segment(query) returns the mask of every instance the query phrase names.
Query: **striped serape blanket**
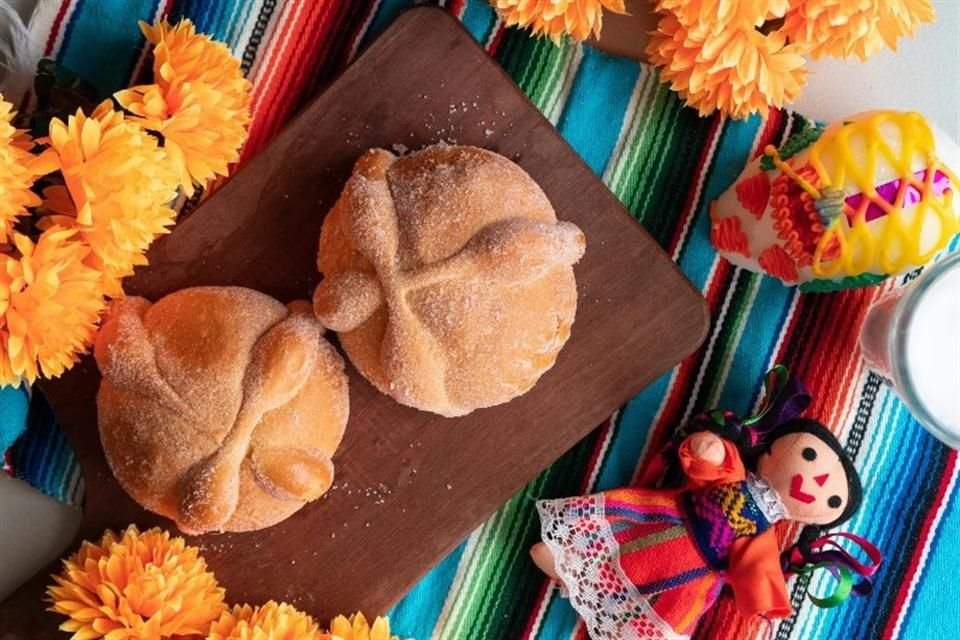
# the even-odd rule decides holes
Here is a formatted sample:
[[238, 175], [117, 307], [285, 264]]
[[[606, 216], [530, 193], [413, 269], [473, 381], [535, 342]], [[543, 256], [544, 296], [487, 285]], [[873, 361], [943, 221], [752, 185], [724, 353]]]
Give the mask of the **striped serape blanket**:
[[[651, 385], [521, 491], [443, 560], [390, 613], [394, 630], [405, 637], [463, 640], [586, 638], [584, 628], [558, 590], [533, 567], [526, 552], [540, 532], [533, 500], [592, 492], [628, 484], [642, 464], [676, 425], [701, 410], [718, 406], [746, 413], [759, 401], [764, 371], [781, 361], [809, 385], [815, 400], [809, 415], [835, 427], [866, 483], [864, 508], [845, 528], [873, 540], [887, 558], [870, 598], [853, 598], [837, 609], [821, 610], [804, 600], [805, 584], [792, 583], [796, 615], [771, 625], [740, 620], [728, 598], [706, 615], [694, 637], [703, 640], [751, 638], [904, 638], [927, 640], [955, 638], [960, 631], [960, 582], [954, 572], [960, 563], [960, 516], [956, 486], [958, 456], [927, 435], [883, 382], [863, 366], [856, 335], [867, 306], [884, 291], [902, 284], [904, 278], [869, 290], [804, 295], [771, 279], [743, 271], [718, 258], [709, 243], [707, 204], [731, 184], [751, 155], [803, 125], [803, 117], [787, 112], [736, 122], [700, 118], [660, 84], [651, 68], [585, 47], [534, 38], [504, 27], [484, 0], [450, 0], [443, 3], [500, 64], [704, 294], [712, 311], [712, 326], [705, 344], [683, 363]], [[254, 84], [253, 124], [243, 158], [257, 154], [289, 119], [341, 71], [411, 0], [41, 0], [30, 27], [37, 48], [96, 85], [104, 95], [129, 84], [144, 62], [138, 20], [190, 17], [200, 30], [228, 43]], [[64, 501], [80, 503], [83, 491], [76, 464], [39, 393], [34, 393], [28, 433], [6, 455], [9, 470]], [[831, 577], [815, 576], [810, 587], [815, 594], [832, 590]]]

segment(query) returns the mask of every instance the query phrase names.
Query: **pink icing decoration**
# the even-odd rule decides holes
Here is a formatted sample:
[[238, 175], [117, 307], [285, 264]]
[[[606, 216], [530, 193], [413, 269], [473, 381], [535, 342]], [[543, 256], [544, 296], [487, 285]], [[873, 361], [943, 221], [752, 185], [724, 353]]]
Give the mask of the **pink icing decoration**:
[[[900, 187], [901, 180], [899, 178], [875, 187], [879, 197], [889, 203], [893, 203]], [[947, 175], [938, 170], [935, 174], [932, 186], [933, 194], [939, 197], [950, 188], [950, 181]], [[922, 194], [916, 187], [911, 184], [906, 189], [902, 208], [906, 208], [916, 204], [921, 200]], [[878, 205], [871, 202], [866, 211], [866, 222], [885, 216], [886, 212]], [[847, 197], [844, 202], [855, 212], [861, 204], [864, 196], [861, 192]], [[921, 183], [925, 178], [927, 169], [923, 169], [913, 174]]]

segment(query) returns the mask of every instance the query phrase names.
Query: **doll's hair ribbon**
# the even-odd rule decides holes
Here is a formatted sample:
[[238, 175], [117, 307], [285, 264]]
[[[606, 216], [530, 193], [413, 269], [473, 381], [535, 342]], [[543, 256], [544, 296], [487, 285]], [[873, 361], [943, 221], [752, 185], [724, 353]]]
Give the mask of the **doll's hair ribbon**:
[[764, 376], [764, 397], [756, 414], [743, 419], [740, 423], [749, 431], [751, 444], [755, 445], [762, 441], [779, 426], [790, 419], [798, 417], [811, 403], [811, 396], [800, 380], [792, 376], [784, 365], [778, 363]]
[[[800, 380], [792, 376], [784, 365], [778, 363], [764, 375], [764, 395], [757, 412], [753, 415], [742, 418], [731, 411], [713, 410], [694, 418], [694, 422], [707, 420], [722, 429], [734, 429], [736, 433], [747, 440], [747, 444], [752, 447], [762, 442], [782, 424], [800, 415], [810, 404], [811, 396]], [[685, 429], [681, 436], [687, 435]]]
[[[843, 602], [851, 595], [864, 596], [869, 594], [872, 589], [871, 578], [878, 570], [882, 562], [882, 554], [876, 546], [860, 536], [844, 532], [837, 532], [820, 537], [806, 545], [801, 544], [795, 545], [783, 554], [782, 561], [784, 572], [788, 575], [792, 574], [810, 576], [819, 569], [827, 569], [837, 581], [837, 586], [832, 594], [824, 598], [809, 595], [810, 600], [817, 606], [823, 608], [832, 608]], [[845, 539], [854, 543], [868, 559], [864, 562], [858, 559], [839, 544], [838, 539]]]

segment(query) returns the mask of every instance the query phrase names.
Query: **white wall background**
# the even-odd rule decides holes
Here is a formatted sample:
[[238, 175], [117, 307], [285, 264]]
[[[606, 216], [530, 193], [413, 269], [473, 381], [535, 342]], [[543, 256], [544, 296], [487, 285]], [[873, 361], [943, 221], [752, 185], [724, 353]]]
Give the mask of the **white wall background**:
[[811, 74], [804, 92], [791, 108], [821, 120], [830, 121], [865, 110], [888, 108], [920, 111], [955, 141], [960, 141], [960, 0], [933, 0], [938, 18], [933, 24], [922, 26], [913, 39], [902, 39], [897, 53], [885, 49], [865, 62], [824, 59], [810, 63]]

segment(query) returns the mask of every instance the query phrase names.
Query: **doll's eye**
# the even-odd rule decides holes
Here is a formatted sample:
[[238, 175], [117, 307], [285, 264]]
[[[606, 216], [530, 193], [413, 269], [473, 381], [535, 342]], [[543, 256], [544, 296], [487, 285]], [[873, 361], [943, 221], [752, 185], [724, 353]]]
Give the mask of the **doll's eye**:
[[814, 461], [817, 457], [817, 452], [812, 448], [808, 447], [803, 449], [802, 456], [805, 460], [810, 461]]
[[842, 499], [839, 496], [836, 495], [829, 497], [827, 502], [828, 506], [835, 509], [840, 507], [842, 503]]

